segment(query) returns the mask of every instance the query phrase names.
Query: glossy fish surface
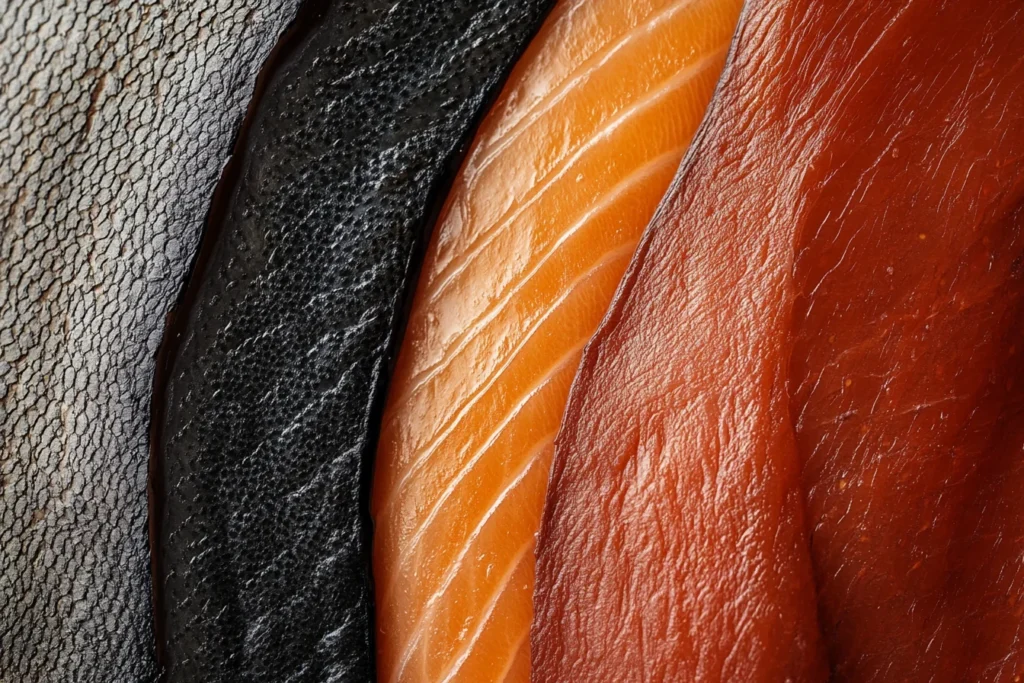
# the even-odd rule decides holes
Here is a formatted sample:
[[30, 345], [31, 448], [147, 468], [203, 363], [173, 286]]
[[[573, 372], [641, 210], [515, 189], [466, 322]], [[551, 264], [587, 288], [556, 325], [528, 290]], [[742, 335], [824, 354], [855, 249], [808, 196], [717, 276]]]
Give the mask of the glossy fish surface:
[[638, 239], [668, 185], [714, 91], [742, 3], [734, 0], [566, 0], [557, 6], [516, 67], [483, 124], [447, 200], [425, 260], [384, 418], [374, 481], [375, 569], [380, 680], [394, 682], [529, 681], [534, 549], [556, 431], [583, 347], [603, 316]]
[[1024, 134], [1024, 12], [1018, 2], [759, 2], [747, 2], [727, 74], [687, 160], [641, 244], [608, 316], [586, 352], [557, 442], [538, 554], [533, 663], [535, 681], [907, 681], [1015, 680], [1021, 673], [1022, 527], [1022, 395]]

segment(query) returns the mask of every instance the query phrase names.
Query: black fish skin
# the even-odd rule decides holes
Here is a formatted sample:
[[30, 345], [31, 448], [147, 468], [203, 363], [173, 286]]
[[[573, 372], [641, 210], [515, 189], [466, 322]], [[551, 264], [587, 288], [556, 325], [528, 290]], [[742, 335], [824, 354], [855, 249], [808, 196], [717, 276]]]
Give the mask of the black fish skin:
[[168, 311], [180, 294], [197, 247], [211, 197], [252, 94], [257, 72], [295, 13], [298, 0], [3, 0], [0, 4], [0, 683], [148, 683], [156, 678], [147, 515], [148, 436], [155, 358]]
[[222, 210], [215, 207], [183, 308], [166, 341], [167, 387], [158, 390], [157, 450], [154, 457], [158, 610], [162, 655], [168, 683], [203, 681], [373, 681], [368, 478], [386, 380], [426, 235], [479, 118], [553, 2], [549, 0], [352, 0], [333, 2], [270, 80], [253, 116], [236, 183], [225, 191]]

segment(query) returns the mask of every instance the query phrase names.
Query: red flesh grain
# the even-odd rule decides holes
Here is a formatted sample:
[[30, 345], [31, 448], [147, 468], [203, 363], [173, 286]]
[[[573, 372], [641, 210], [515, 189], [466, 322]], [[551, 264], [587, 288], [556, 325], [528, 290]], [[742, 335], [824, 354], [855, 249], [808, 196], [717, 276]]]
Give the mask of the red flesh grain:
[[584, 356], [558, 439], [538, 554], [533, 650], [534, 681], [824, 681], [826, 656], [835, 681], [1011, 681], [1022, 672], [1021, 618], [1024, 605], [1024, 402], [1021, 359], [1024, 351], [1022, 200], [1024, 193], [1024, 5], [1010, 0], [981, 2], [753, 0], [745, 10], [730, 67], [694, 147], [638, 251], [609, 314]]

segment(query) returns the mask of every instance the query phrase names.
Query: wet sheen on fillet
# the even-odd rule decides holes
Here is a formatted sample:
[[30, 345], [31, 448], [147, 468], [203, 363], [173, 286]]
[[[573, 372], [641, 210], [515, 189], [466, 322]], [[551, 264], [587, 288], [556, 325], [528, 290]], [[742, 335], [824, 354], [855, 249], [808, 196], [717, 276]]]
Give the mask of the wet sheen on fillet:
[[538, 555], [533, 655], [534, 681], [822, 681], [919, 681], [1011, 681], [1021, 674], [1024, 558], [1024, 235], [1024, 5], [1010, 0], [988, 2], [751, 0], [747, 4], [726, 78], [678, 178], [643, 240], [607, 318], [584, 356], [558, 440]]
[[740, 8], [739, 0], [565, 0], [559, 4], [510, 77], [505, 90], [485, 120], [448, 199], [426, 257], [385, 414], [375, 474], [373, 503], [379, 675], [382, 682], [528, 682], [535, 536], [539, 525], [554, 439], [582, 348], [600, 321], [638, 240], [675, 172], [717, 83]]

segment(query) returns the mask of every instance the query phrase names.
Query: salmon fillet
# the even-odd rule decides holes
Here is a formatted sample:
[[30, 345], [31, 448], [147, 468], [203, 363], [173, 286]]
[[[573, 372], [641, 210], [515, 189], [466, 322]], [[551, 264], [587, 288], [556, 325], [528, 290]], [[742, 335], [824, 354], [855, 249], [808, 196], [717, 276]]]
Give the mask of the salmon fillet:
[[528, 681], [535, 539], [542, 510], [554, 438], [582, 349], [602, 318], [639, 237], [672, 178], [715, 88], [740, 8], [740, 0], [568, 0], [559, 4], [525, 54], [480, 130], [443, 211], [427, 253], [384, 416], [372, 494], [379, 678], [382, 683], [414, 681]]
[[1009, 0], [985, 2], [751, 0], [747, 3], [730, 66], [690, 155], [641, 244], [608, 316], [584, 354], [558, 438], [538, 553], [533, 649], [534, 681], [821, 681], [909, 681], [1017, 681], [1022, 668], [1024, 436], [1022, 388], [1024, 132], [1024, 7]]

